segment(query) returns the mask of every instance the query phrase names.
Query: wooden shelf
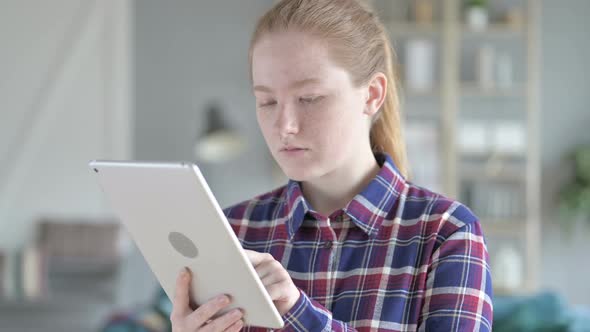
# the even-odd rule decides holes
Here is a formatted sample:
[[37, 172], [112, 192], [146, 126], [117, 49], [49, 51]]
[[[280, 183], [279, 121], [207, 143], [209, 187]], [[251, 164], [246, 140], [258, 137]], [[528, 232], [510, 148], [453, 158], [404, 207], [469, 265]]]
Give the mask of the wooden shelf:
[[462, 37], [467, 38], [477, 38], [488, 37], [495, 38], [499, 37], [504, 38], [523, 38], [525, 29], [525, 25], [511, 25], [503, 23], [492, 23], [488, 25], [488, 27], [483, 30], [476, 30], [471, 28], [464, 23], [460, 25], [460, 30]]
[[[450, 25], [465, 38], [476, 38], [489, 37], [494, 38], [498, 37], [505, 38], [524, 38], [527, 27], [526, 23], [518, 24], [511, 24], [500, 22], [489, 23], [485, 29], [473, 29], [463, 22], [458, 22]], [[391, 36], [414, 36], [418, 35], [422, 36], [441, 37], [446, 24], [444, 22], [434, 21], [430, 23], [419, 23], [414, 21], [390, 20], [382, 20], [383, 24], [385, 25]]]
[[467, 97], [525, 97], [525, 85], [519, 83], [515, 83], [512, 87], [508, 88], [494, 87], [486, 88], [482, 87], [476, 82], [463, 82], [461, 85], [460, 92], [462, 96]]
[[[417, 121], [433, 120], [438, 122], [441, 140], [440, 145], [442, 194], [452, 197], [469, 194], [469, 188], [463, 186], [475, 185], [487, 189], [487, 183], [517, 188], [516, 197], [524, 197], [526, 216], [501, 220], [478, 215], [481, 219], [485, 234], [489, 236], [517, 236], [522, 245], [524, 262], [523, 270], [526, 289], [533, 290], [539, 286], [538, 267], [540, 263], [540, 203], [539, 120], [539, 34], [540, 2], [535, 0], [523, 0], [523, 22], [517, 26], [501, 22], [491, 22], [484, 30], [474, 30], [468, 27], [463, 20], [461, 0], [442, 0], [436, 4], [435, 23], [422, 25], [404, 20], [383, 22], [394, 41], [412, 38], [424, 38], [436, 44], [436, 90], [423, 92], [411, 91], [401, 91], [406, 100], [403, 111], [405, 117]], [[482, 117], [486, 122], [504, 118], [507, 111], [489, 112], [491, 102], [504, 103], [505, 101], [516, 104], [523, 110], [517, 114], [525, 122], [526, 148], [522, 155], [474, 154], [463, 154], [457, 143], [459, 121], [464, 115]], [[512, 55], [513, 75], [517, 80], [507, 88], [496, 87], [488, 89], [481, 88], [477, 82], [461, 80], [467, 69], [475, 77], [477, 61], [463, 63], [463, 57], [476, 50], [483, 42]], [[484, 105], [476, 110], [462, 109], [464, 102], [473, 99], [475, 105], [468, 106], [475, 108], [481, 100]], [[406, 109], [407, 104], [423, 102], [438, 103], [429, 113], [430, 105], [417, 104], [415, 109]], [[383, 17], [392, 17], [399, 12], [393, 12], [389, 15], [384, 12]], [[389, 5], [387, 10], [395, 11], [394, 5]], [[397, 52], [404, 54], [402, 48], [397, 48]], [[486, 183], [467, 183], [481, 181]]]
[[492, 160], [498, 161], [504, 163], [511, 163], [518, 162], [523, 163], [526, 159], [526, 155], [519, 153], [505, 153], [490, 151], [492, 152], [472, 153], [462, 152], [461, 157], [466, 159], [470, 159], [477, 162], [486, 162]]
[[106, 303], [114, 303], [114, 299], [105, 299], [104, 297], [96, 298], [89, 295], [81, 294], [77, 296], [55, 295], [50, 295], [38, 298], [12, 297], [0, 297], [0, 311], [15, 310], [50, 310], [77, 309], [81, 310], [89, 306], [99, 305], [103, 305]]
[[529, 289], [527, 287], [523, 287], [518, 289], [509, 289], [498, 287], [494, 287], [493, 285], [493, 292], [494, 296], [502, 296], [507, 297], [520, 296], [524, 296], [530, 293]]
[[404, 88], [402, 91], [403, 95], [408, 98], [414, 98], [418, 97], [423, 98], [433, 98], [440, 97], [440, 88], [436, 87], [435, 87], [431, 89], [423, 89], [425, 90], [418, 89]]
[[[486, 160], [488, 155], [462, 154], [461, 157], [473, 160], [464, 162], [458, 167], [458, 176], [460, 180], [497, 180], [507, 182], [516, 182], [523, 183], [527, 180], [526, 175], [526, 163], [519, 161], [515, 163], [510, 161], [507, 156], [502, 159], [492, 160], [490, 159]], [[514, 160], [521, 156], [513, 156]]]
[[440, 113], [439, 113], [435, 111], [421, 111], [413, 110], [411, 111], [407, 111], [402, 113], [402, 116], [407, 120], [411, 121], [415, 119], [420, 119], [421, 122], [422, 120], [423, 119], [437, 119], [440, 117]]
[[384, 22], [384, 26], [385, 25], [391, 37], [392, 36], [398, 37], [405, 36], [417, 36], [440, 37], [442, 33], [442, 25], [439, 23], [432, 23], [428, 24], [424, 23], [408, 22], [389, 22]]
[[480, 218], [480, 222], [486, 236], [499, 235], [503, 236], [516, 237], [522, 237], [526, 236], [526, 220], [523, 218], [507, 219], [489, 218]]

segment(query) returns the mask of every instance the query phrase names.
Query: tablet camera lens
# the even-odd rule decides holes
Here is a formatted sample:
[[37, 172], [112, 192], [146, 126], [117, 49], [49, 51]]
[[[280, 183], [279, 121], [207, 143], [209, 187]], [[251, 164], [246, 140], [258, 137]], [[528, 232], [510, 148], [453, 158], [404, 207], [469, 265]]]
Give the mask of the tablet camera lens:
[[177, 232], [169, 232], [168, 239], [174, 249], [182, 255], [188, 258], [196, 258], [198, 255], [198, 250], [196, 246], [188, 237], [181, 233]]

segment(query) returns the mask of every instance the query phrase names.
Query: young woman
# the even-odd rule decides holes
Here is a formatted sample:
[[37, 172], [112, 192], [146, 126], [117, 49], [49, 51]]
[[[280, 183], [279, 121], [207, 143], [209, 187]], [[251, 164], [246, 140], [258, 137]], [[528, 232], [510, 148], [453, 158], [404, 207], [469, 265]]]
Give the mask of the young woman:
[[[271, 153], [289, 179], [286, 185], [223, 210], [285, 322], [284, 331], [490, 331], [492, 323], [492, 292], [487, 250], [478, 218], [463, 204], [409, 182], [407, 163], [401, 131], [397, 86], [392, 49], [384, 28], [373, 13], [354, 0], [282, 0], [258, 21], [249, 52], [258, 123]], [[174, 331], [210, 331], [265, 330], [254, 327], [244, 327], [239, 309], [213, 319], [211, 318], [232, 300], [223, 294], [195, 309], [189, 306], [187, 273], [180, 273], [171, 317]]]

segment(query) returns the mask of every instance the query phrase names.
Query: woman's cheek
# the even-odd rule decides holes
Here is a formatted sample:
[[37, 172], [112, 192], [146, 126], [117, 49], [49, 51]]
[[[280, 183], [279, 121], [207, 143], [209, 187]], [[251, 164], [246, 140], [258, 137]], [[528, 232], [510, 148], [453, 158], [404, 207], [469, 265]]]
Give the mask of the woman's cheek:
[[259, 113], [257, 113], [257, 118], [260, 129], [269, 147], [273, 147], [269, 144], [271, 144], [273, 140], [273, 129], [272, 120], [268, 116], [262, 115]]

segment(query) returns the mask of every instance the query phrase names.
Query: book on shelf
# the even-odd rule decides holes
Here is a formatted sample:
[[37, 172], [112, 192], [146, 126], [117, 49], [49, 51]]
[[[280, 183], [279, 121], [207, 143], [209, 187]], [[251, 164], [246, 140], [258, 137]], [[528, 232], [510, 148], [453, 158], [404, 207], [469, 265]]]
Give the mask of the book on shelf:
[[50, 276], [92, 275], [107, 274], [116, 269], [121, 255], [119, 248], [119, 242], [120, 228], [118, 223], [110, 222], [94, 222], [78, 221], [80, 222], [45, 219], [38, 224], [38, 242], [48, 256], [49, 266], [49, 272]]
[[118, 267], [120, 255], [118, 243], [120, 232], [119, 224], [114, 222], [110, 223], [50, 219], [45, 218], [36, 223], [34, 240], [17, 249], [0, 251], [0, 297], [7, 299], [30, 300], [42, 299], [51, 296], [56, 285], [60, 288], [58, 293], [75, 287], [79, 281], [83, 285], [82, 280], [89, 280], [98, 286], [102, 279], [107, 279], [113, 276]]
[[470, 181], [463, 183], [462, 189], [462, 199], [466, 205], [470, 207], [476, 214], [490, 222], [494, 220], [512, 220], [524, 218], [525, 214], [525, 191], [520, 187], [511, 183], [491, 183], [487, 181]]
[[0, 264], [0, 277], [2, 288], [1, 294], [2, 298], [35, 299], [40, 299], [47, 295], [46, 260], [39, 247], [32, 245], [28, 245], [11, 251], [5, 250], [2, 254], [2, 258]]

